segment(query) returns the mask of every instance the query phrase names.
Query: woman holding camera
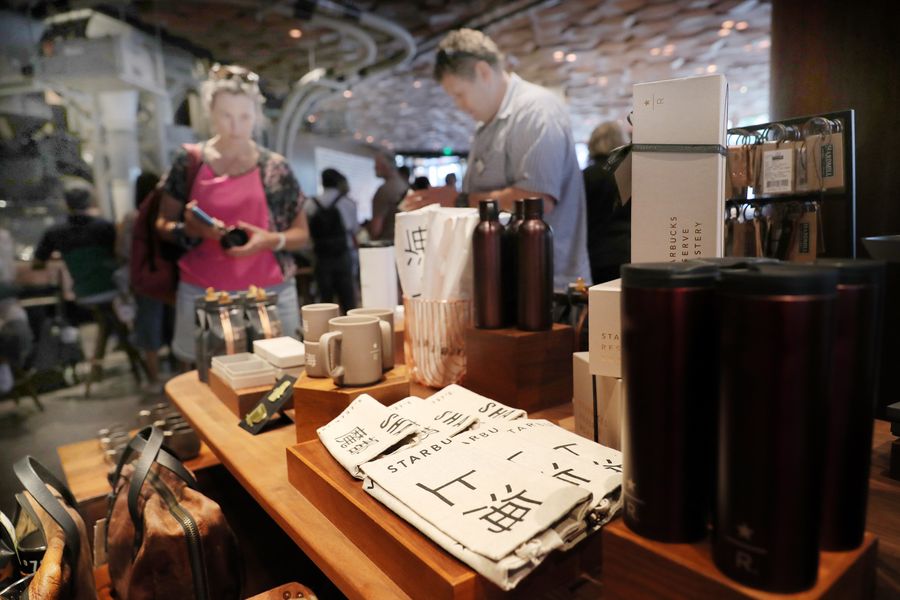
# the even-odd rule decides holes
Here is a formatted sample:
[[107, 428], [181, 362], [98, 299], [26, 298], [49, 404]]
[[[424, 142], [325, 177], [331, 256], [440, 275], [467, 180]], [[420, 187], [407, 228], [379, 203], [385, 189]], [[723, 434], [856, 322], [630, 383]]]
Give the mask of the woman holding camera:
[[157, 228], [163, 238], [182, 247], [186, 251], [179, 260], [180, 281], [176, 297], [176, 322], [172, 350], [182, 362], [194, 362], [194, 298], [203, 294], [207, 287], [234, 292], [246, 290], [251, 284], [278, 294], [278, 312], [286, 335], [295, 335], [299, 325], [299, 310], [294, 279], [296, 267], [291, 253], [307, 243], [308, 231], [301, 190], [285, 158], [256, 144], [253, 139], [254, 128], [261, 120], [263, 99], [256, 74], [242, 67], [215, 65], [203, 87], [203, 98], [215, 136], [200, 144], [182, 148], [161, 184], [164, 191]]

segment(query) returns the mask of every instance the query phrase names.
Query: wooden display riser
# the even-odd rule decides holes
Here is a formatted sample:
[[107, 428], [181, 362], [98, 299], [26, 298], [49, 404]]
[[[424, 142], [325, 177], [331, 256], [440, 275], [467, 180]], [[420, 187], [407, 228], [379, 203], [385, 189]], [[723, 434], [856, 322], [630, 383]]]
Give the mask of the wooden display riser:
[[210, 369], [208, 376], [209, 380], [209, 387], [213, 392], [232, 413], [240, 420], [259, 403], [260, 399], [273, 388], [274, 384], [270, 385], [239, 389], [237, 390], [233, 389], [212, 370]]
[[733, 581], [720, 572], [712, 562], [711, 545], [709, 540], [693, 544], [672, 544], [653, 541], [637, 535], [620, 520], [603, 529], [603, 600], [747, 600], [805, 600], [822, 599], [837, 600], [870, 598], [873, 594], [877, 538], [868, 532], [861, 547], [851, 552], [821, 552], [817, 583], [811, 590], [793, 594], [778, 594], [752, 589]]
[[471, 328], [466, 331], [466, 371], [462, 384], [467, 388], [486, 397], [497, 399], [505, 404], [531, 412], [571, 401], [573, 392], [572, 367], [572, 357], [574, 342], [574, 330], [568, 325], [554, 324], [552, 330], [535, 332], [523, 331], [512, 328], [491, 330]]
[[[595, 570], [600, 560], [600, 535], [594, 535], [569, 552], [555, 552], [548, 556], [539, 568], [510, 592], [505, 592], [444, 551], [409, 524], [364, 491], [362, 481], [355, 479], [336, 462], [321, 443], [316, 439], [287, 448], [288, 480], [329, 520], [340, 527], [349, 540], [362, 551], [411, 597], [438, 600], [482, 598], [535, 598], [554, 590], [564, 590], [586, 570]], [[560, 597], [569, 597], [565, 591]]]
[[407, 367], [401, 364], [385, 373], [381, 381], [370, 386], [352, 387], [341, 387], [336, 385], [331, 378], [313, 378], [304, 373], [296, 380], [294, 387], [294, 420], [296, 424], [297, 442], [312, 440], [318, 440], [316, 430], [333, 420], [357, 397], [366, 393], [386, 406], [410, 396], [410, 383]]

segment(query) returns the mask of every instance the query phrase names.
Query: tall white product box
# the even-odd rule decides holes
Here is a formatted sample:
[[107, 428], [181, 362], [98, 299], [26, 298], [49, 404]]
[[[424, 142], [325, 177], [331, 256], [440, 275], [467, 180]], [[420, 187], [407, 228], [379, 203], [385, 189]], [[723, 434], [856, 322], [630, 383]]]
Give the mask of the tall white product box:
[[633, 132], [631, 261], [636, 262], [679, 262], [696, 258], [722, 256], [724, 243], [725, 157], [715, 150], [725, 147], [727, 128], [727, 81], [721, 74], [636, 84], [633, 89]]

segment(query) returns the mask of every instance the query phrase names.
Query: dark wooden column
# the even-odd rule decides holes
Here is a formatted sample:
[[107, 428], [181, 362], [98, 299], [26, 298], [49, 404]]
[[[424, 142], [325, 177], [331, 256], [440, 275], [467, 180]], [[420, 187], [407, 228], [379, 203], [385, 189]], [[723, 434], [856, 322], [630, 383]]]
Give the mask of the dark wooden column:
[[[857, 231], [859, 236], [900, 233], [900, 27], [898, 19], [898, 3], [894, 0], [773, 0], [771, 60], [771, 115], [773, 120], [845, 109], [856, 110], [857, 204]], [[860, 255], [865, 256], [864, 248], [859, 244]]]

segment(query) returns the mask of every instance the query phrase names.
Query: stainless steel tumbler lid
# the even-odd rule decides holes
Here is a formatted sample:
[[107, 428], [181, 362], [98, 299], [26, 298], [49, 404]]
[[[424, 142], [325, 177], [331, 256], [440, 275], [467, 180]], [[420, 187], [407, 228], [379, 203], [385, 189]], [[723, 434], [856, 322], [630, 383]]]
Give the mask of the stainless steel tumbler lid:
[[747, 269], [731, 270], [723, 270], [720, 275], [719, 291], [725, 293], [734, 293], [744, 295], [782, 296], [835, 295], [838, 282], [838, 270], [821, 266], [779, 263], [750, 265]]
[[657, 263], [634, 263], [622, 265], [621, 269], [622, 283], [623, 287], [650, 288], [687, 288], [710, 287], [714, 285], [718, 277], [719, 269], [715, 265], [692, 261], [676, 263], [661, 262]]

